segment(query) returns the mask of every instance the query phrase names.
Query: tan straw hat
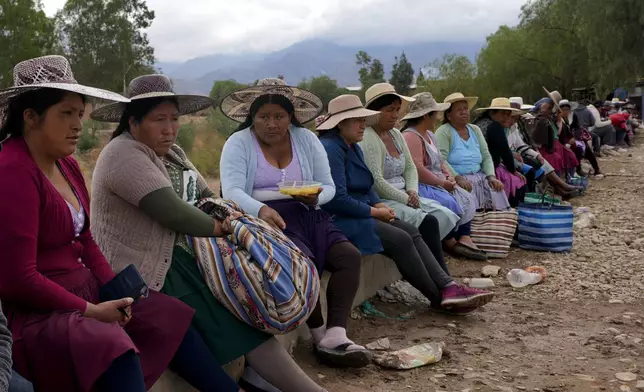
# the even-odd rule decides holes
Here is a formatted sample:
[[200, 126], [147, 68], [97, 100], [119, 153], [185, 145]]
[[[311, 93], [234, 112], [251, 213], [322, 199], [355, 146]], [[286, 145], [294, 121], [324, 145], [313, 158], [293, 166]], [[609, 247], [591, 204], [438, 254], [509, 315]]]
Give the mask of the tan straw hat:
[[357, 95], [347, 94], [335, 98], [329, 102], [329, 111], [325, 120], [320, 123], [316, 128], [318, 130], [327, 130], [332, 129], [338, 125], [342, 120], [353, 118], [363, 118], [372, 119], [380, 115], [380, 112], [364, 108], [360, 99]]
[[432, 94], [428, 92], [424, 92], [415, 95], [412, 97], [416, 100], [409, 105], [409, 112], [406, 116], [402, 118], [402, 122], [408, 120], [421, 117], [429, 113], [434, 112], [443, 112], [448, 109], [451, 105], [451, 103], [437, 103]]
[[44, 88], [49, 88], [62, 90], [102, 99], [123, 102], [129, 102], [129, 100], [119, 94], [101, 89], [85, 86], [78, 83], [75, 79], [70, 65], [67, 59], [61, 56], [53, 55], [30, 59], [19, 63], [13, 69], [14, 86], [0, 91], [0, 123], [4, 122], [5, 113], [9, 103], [10, 99], [15, 97], [23, 93]]
[[444, 103], [448, 103], [452, 104], [456, 102], [462, 101], [466, 101], [470, 110], [475, 106], [478, 101], [478, 97], [467, 97], [462, 94], [462, 93], [459, 92], [448, 95], [444, 100]]
[[401, 111], [404, 112], [408, 103], [415, 101], [415, 99], [410, 97], [399, 94], [396, 92], [394, 86], [388, 83], [377, 83], [370, 87], [365, 93], [365, 107], [369, 107], [369, 105], [379, 98], [388, 95], [395, 95], [401, 99], [402, 103]]
[[514, 112], [520, 112], [521, 110], [512, 107], [511, 102], [508, 98], [500, 97], [493, 99], [489, 107], [481, 108], [477, 109], [476, 112], [481, 112], [489, 110], [502, 110]]
[[257, 85], [242, 89], [234, 92], [225, 97], [220, 104], [220, 108], [223, 114], [229, 118], [237, 122], [244, 122], [249, 114], [252, 103], [259, 97], [263, 95], [270, 94], [282, 95], [289, 99], [294, 106], [294, 114], [297, 120], [303, 124], [315, 119], [322, 111], [324, 106], [322, 100], [315, 94], [311, 92], [300, 88], [287, 85], [284, 81], [278, 78], [267, 78], [259, 81]]
[[[175, 99], [178, 104], [179, 115], [185, 115], [194, 113], [212, 106], [214, 102], [210, 97], [198, 95], [182, 95], [174, 93], [172, 83], [168, 76], [160, 74], [150, 74], [137, 77], [131, 81], [128, 87], [126, 95], [133, 101], [153, 98], [166, 97]], [[101, 107], [93, 111], [90, 117], [96, 121], [109, 122], [119, 122], [127, 106], [123, 103], [116, 103]]]
[[555, 109], [556, 108], [559, 112], [561, 109], [559, 103], [562, 99], [562, 95], [557, 91], [556, 90], [551, 92], [549, 91], [544, 87], [543, 88], [546, 93], [547, 93], [548, 97], [549, 98], [553, 101]]

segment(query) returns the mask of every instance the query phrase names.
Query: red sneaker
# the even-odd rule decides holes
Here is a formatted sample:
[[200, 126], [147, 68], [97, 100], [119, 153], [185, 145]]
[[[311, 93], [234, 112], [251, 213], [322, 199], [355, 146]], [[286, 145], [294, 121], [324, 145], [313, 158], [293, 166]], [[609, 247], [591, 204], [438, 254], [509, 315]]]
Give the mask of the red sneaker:
[[460, 284], [456, 284], [444, 288], [442, 292], [442, 299], [441, 306], [445, 308], [478, 308], [488, 303], [494, 298], [495, 294], [490, 291], [472, 288]]

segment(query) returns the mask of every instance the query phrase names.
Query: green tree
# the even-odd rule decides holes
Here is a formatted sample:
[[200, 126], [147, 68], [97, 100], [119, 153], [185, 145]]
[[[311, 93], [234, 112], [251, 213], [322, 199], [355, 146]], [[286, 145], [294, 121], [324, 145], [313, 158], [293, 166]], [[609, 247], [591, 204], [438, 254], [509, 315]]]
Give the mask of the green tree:
[[371, 58], [365, 51], [359, 51], [356, 55], [356, 64], [361, 67], [358, 72], [360, 82], [362, 86], [362, 90], [365, 91], [374, 84], [378, 83], [385, 82], [385, 77], [384, 66], [380, 60]]
[[115, 91], [125, 91], [130, 80], [139, 75], [154, 72], [154, 50], [150, 45], [145, 30], [150, 27], [155, 16], [154, 12], [149, 10], [144, 0], [67, 0], [65, 6], [57, 15], [57, 26], [65, 52], [72, 63], [79, 81]]
[[403, 94], [408, 94], [410, 90], [410, 86], [414, 80], [414, 71], [411, 63], [408, 60], [403, 50], [400, 58], [396, 57], [395, 62], [392, 68], [391, 76], [389, 83], [393, 85], [398, 93]]
[[12, 69], [19, 62], [32, 58], [56, 52], [57, 39], [54, 33], [54, 22], [46, 16], [42, 9], [41, 1], [29, 0], [0, 0], [0, 46], [1, 50], [0, 61], [0, 88], [5, 88], [13, 85]]
[[239, 83], [235, 80], [229, 79], [230, 80], [215, 81], [212, 88], [210, 93], [210, 97], [215, 101], [215, 107], [218, 107], [222, 100], [228, 95], [233, 92], [243, 88], [248, 87], [248, 85]]
[[423, 68], [419, 69], [418, 75], [416, 79], [416, 83], [417, 85], [421, 85], [425, 83], [425, 77], [422, 69]]
[[342, 94], [343, 92], [338, 86], [336, 81], [325, 75], [314, 77], [298, 84], [298, 87], [313, 92], [321, 98], [324, 104], [325, 110], [327, 107], [329, 102], [334, 98]]

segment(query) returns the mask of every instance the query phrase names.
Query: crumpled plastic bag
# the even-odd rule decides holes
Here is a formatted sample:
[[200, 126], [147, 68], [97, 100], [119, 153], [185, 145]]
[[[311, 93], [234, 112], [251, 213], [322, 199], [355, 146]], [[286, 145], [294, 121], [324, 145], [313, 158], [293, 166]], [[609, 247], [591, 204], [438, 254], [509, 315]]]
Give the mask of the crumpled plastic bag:
[[374, 355], [374, 362], [383, 367], [388, 368], [402, 370], [407, 370], [416, 368], [439, 362], [442, 358], [445, 345], [444, 341], [439, 343], [425, 343], [396, 351], [379, 354]]

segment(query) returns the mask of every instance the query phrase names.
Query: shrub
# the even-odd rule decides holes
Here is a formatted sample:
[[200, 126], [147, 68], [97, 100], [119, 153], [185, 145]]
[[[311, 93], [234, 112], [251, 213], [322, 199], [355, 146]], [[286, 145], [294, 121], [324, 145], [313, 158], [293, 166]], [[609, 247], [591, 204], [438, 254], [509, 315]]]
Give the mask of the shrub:
[[218, 109], [212, 109], [208, 115], [207, 118], [208, 127], [210, 131], [215, 131], [220, 134], [227, 138], [229, 136], [232, 134], [239, 124], [236, 122], [228, 118]]
[[191, 161], [203, 176], [209, 178], [219, 178], [219, 164], [221, 153], [225, 140], [220, 134], [210, 131], [199, 132], [199, 135], [197, 143], [197, 148], [192, 151], [189, 155]]
[[102, 124], [99, 122], [92, 120], [87, 120], [83, 122], [83, 127], [82, 132], [80, 136], [77, 148], [80, 152], [87, 152], [93, 149], [98, 147], [100, 143], [99, 132], [101, 128]]
[[187, 123], [180, 126], [177, 137], [176, 142], [187, 154], [192, 151], [195, 140], [196, 129], [193, 123]]

